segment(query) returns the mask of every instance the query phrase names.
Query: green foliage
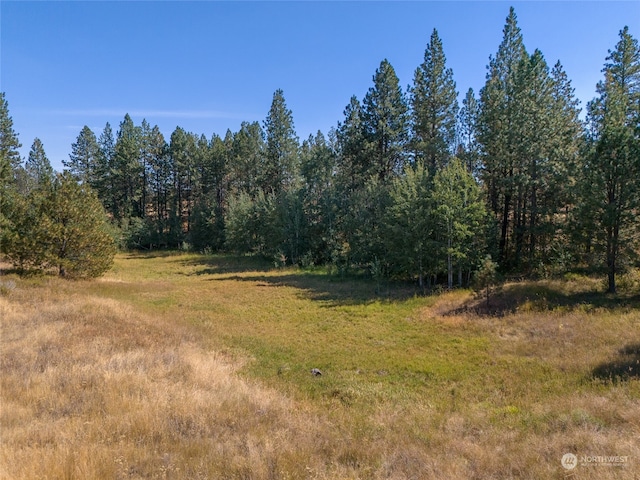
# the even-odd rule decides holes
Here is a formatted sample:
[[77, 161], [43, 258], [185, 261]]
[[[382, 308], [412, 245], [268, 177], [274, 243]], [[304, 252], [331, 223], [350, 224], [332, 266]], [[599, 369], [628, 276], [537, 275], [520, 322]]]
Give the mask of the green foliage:
[[435, 223], [432, 205], [431, 188], [428, 169], [422, 162], [418, 162], [415, 168], [407, 167], [404, 175], [394, 180], [390, 193], [390, 205], [385, 214], [385, 240], [388, 260], [395, 266], [395, 272], [399, 274], [418, 278], [418, 283], [421, 289], [425, 287], [425, 278], [435, 273], [436, 267], [433, 261], [436, 252], [434, 238]]
[[377, 175], [382, 182], [403, 171], [407, 156], [406, 146], [408, 141], [409, 117], [406, 99], [400, 87], [398, 78], [389, 61], [385, 59], [380, 64], [373, 77], [374, 84], [364, 97], [362, 109], [362, 126], [367, 152], [371, 159], [368, 175]]
[[75, 278], [100, 276], [111, 267], [116, 250], [113, 239], [109, 232], [107, 221], [103, 207], [89, 186], [78, 184], [69, 172], [57, 176], [51, 183], [42, 184], [32, 190], [25, 197], [15, 196], [11, 211], [12, 227], [2, 244], [2, 251], [14, 265], [21, 269], [33, 268], [43, 270], [55, 267], [61, 276]]
[[28, 158], [25, 164], [25, 169], [27, 184], [27, 189], [30, 190], [37, 187], [37, 186], [50, 184], [53, 180], [54, 176], [54, 171], [45, 153], [43, 145], [38, 137], [34, 141], [30, 150]]
[[490, 296], [495, 286], [499, 282], [498, 268], [498, 264], [493, 261], [490, 255], [487, 255], [480, 263], [474, 277], [474, 289], [479, 295], [483, 295], [486, 300], [487, 309], [490, 305]]
[[195, 205], [191, 224], [190, 241], [196, 251], [213, 251], [221, 249], [224, 244], [224, 220], [221, 216], [220, 210], [211, 199], [203, 198]]
[[239, 131], [231, 135], [231, 144], [228, 171], [230, 187], [231, 191], [235, 193], [242, 191], [246, 192], [253, 196], [257, 193], [258, 189], [263, 182], [263, 174], [262, 167], [264, 151], [265, 147], [264, 142], [264, 133], [261, 126], [258, 122], [243, 122]]
[[478, 170], [480, 166], [480, 148], [477, 141], [477, 135], [479, 111], [479, 105], [474, 93], [473, 89], [469, 88], [462, 102], [462, 107], [459, 112], [458, 119], [458, 144], [457, 155], [463, 162], [469, 172], [475, 176], [479, 173]]
[[19, 193], [13, 189], [5, 199], [5, 212], [7, 221], [0, 239], [0, 250], [13, 265], [21, 271], [26, 271], [36, 268], [47, 268], [50, 250], [47, 244], [49, 235], [43, 220], [46, 215], [46, 197], [52, 185], [38, 185], [24, 193]]
[[497, 244], [500, 262], [504, 268], [527, 272], [531, 272], [549, 260], [549, 251], [562, 237], [559, 233], [566, 225], [566, 210], [572, 203], [570, 192], [575, 182], [574, 172], [581, 140], [581, 127], [572, 88], [559, 62], [551, 71], [539, 49], [530, 55], [526, 52], [513, 8], [511, 10], [505, 26], [503, 40], [495, 57], [490, 62], [487, 81], [480, 94], [480, 114], [478, 118], [478, 140], [481, 147], [483, 164], [481, 177], [486, 189], [489, 207], [499, 225]]
[[63, 165], [79, 180], [95, 187], [99, 184], [97, 176], [98, 172], [98, 164], [100, 160], [100, 148], [95, 135], [91, 129], [85, 125], [78, 136], [76, 142], [71, 145], [72, 150], [69, 161], [63, 161]]
[[446, 58], [444, 54], [442, 43], [435, 28], [424, 53], [424, 62], [415, 70], [413, 87], [411, 89], [412, 122], [413, 132], [411, 143], [417, 159], [424, 161], [432, 175], [439, 168], [446, 165], [453, 150], [456, 134], [456, 124], [458, 108], [456, 87], [452, 69], [446, 67]]
[[265, 192], [272, 192], [277, 194], [281, 191], [289, 189], [297, 184], [299, 172], [298, 138], [295, 132], [292, 113], [287, 107], [282, 90], [278, 89], [274, 94], [270, 110], [264, 122], [264, 129], [266, 140], [264, 161], [261, 173], [263, 177], [262, 187]]
[[60, 275], [71, 277], [99, 277], [111, 267], [115, 253], [115, 246], [106, 225], [106, 219], [103, 208], [90, 188], [79, 184], [67, 173], [58, 176], [51, 190], [44, 198], [46, 213], [42, 223], [48, 234], [48, 263], [57, 267]]
[[[422, 289], [445, 279], [448, 287], [469, 283], [474, 267], [489, 252], [505, 272], [547, 276], [558, 274], [577, 262], [592, 268], [608, 267], [610, 292], [615, 290], [615, 276], [637, 262], [640, 226], [636, 219], [640, 204], [640, 56], [636, 42], [625, 27], [615, 50], [607, 57], [604, 80], [598, 86], [599, 97], [589, 104], [588, 132], [582, 126], [573, 88], [559, 61], [551, 70], [541, 51], [527, 52], [513, 7], [505, 22], [502, 41], [489, 63], [486, 80], [478, 99], [469, 88], [458, 111], [456, 85], [437, 31], [433, 31], [406, 97], [390, 61], [383, 60], [373, 76], [373, 84], [361, 100], [352, 95], [341, 122], [325, 136], [320, 131], [299, 144], [291, 110], [287, 107], [282, 90], [276, 90], [264, 122], [243, 122], [238, 131], [207, 137], [176, 128], [167, 142], [158, 128], [145, 121], [138, 125], [126, 114], [115, 137], [108, 122], [98, 140], [86, 125], [78, 136], [66, 166], [83, 188], [93, 188], [110, 218], [123, 248], [178, 248], [186, 242], [197, 251], [230, 250], [261, 255], [280, 264], [330, 264], [343, 273], [351, 269], [417, 280]], [[39, 183], [52, 174], [41, 144], [36, 141], [24, 169], [20, 164], [17, 139], [3, 94], [0, 100], [0, 225], [3, 245], [11, 247], [16, 262], [26, 268], [39, 264], [41, 242], [25, 235], [44, 213], [47, 188]]]
[[18, 135], [13, 129], [13, 120], [9, 114], [8, 103], [5, 97], [5, 92], [0, 92], [0, 187], [12, 177], [13, 172], [19, 165], [21, 161], [19, 151], [21, 145], [18, 139]]
[[[610, 51], [604, 69], [605, 79], [596, 86], [599, 96], [588, 105], [590, 131], [589, 148], [584, 161], [581, 193], [582, 197], [583, 213], [580, 217], [584, 229], [590, 228], [587, 235], [589, 243], [603, 255], [608, 275], [608, 292], [616, 293], [616, 275], [621, 269], [623, 259], [630, 257], [640, 244], [640, 225], [638, 221], [638, 211], [640, 207], [640, 144], [639, 128], [640, 121], [640, 48], [637, 40], [633, 38], [626, 27], [620, 33], [620, 39], [614, 51]], [[584, 214], [588, 212], [589, 218]]]
[[479, 252], [483, 252], [483, 229], [487, 215], [479, 186], [460, 160], [454, 158], [447, 166], [437, 172], [434, 179], [432, 196], [435, 239], [438, 243], [440, 251], [438, 257], [446, 258], [447, 264], [446, 270], [448, 287], [452, 289], [454, 268], [459, 271], [459, 283], [462, 284], [462, 270], [470, 271], [477, 261]]

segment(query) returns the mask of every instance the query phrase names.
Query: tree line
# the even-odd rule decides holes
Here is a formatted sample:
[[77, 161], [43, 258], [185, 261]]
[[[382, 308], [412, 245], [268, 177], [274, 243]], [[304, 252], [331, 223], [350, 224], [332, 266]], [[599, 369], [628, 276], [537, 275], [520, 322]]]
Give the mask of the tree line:
[[0, 221], [4, 222], [4, 253], [14, 257], [22, 211], [5, 198], [29, 195], [44, 176], [50, 184], [73, 181], [100, 201], [123, 248], [174, 248], [186, 245], [200, 251], [230, 251], [261, 254], [283, 264], [328, 264], [340, 270], [365, 269], [375, 275], [414, 278], [423, 289], [435, 283], [466, 285], [476, 267], [490, 254], [504, 272], [543, 274], [577, 267], [600, 268], [607, 272], [609, 291], [616, 292], [615, 274], [638, 261], [640, 226], [640, 48], [626, 27], [619, 32], [619, 41], [606, 58], [596, 97], [588, 103], [584, 122], [571, 83], [559, 61], [551, 67], [539, 50], [527, 52], [515, 12], [511, 7], [497, 52], [490, 57], [485, 84], [478, 95], [470, 88], [459, 103], [452, 69], [447, 66], [442, 41], [434, 28], [410, 87], [405, 92], [389, 60], [383, 60], [373, 75], [373, 83], [362, 99], [353, 95], [344, 111], [344, 117], [325, 136], [321, 131], [300, 142], [282, 91], [277, 89], [265, 121], [241, 123], [240, 130], [208, 138], [177, 127], [168, 140], [145, 120], [138, 126], [126, 114], [115, 134], [108, 122], [99, 136], [84, 126], [65, 165], [66, 173], [56, 179], [37, 138], [23, 167], [20, 161], [4, 95], [2, 99], [2, 200]]

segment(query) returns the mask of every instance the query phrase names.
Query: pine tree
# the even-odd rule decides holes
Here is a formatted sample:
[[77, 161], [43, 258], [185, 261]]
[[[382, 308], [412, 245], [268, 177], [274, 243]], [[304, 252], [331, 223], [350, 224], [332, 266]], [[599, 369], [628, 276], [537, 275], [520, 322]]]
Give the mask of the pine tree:
[[270, 110], [264, 122], [264, 128], [266, 144], [263, 167], [264, 177], [262, 187], [265, 192], [272, 192], [277, 194], [281, 191], [294, 187], [298, 183], [299, 169], [299, 141], [295, 132], [292, 112], [287, 108], [282, 89], [278, 89], [274, 94]]
[[520, 107], [517, 101], [517, 87], [516, 80], [519, 68], [527, 55], [523, 42], [522, 36], [513, 7], [511, 7], [503, 32], [503, 38], [495, 58], [491, 58], [488, 68], [486, 83], [480, 93], [480, 112], [478, 124], [478, 139], [482, 153], [482, 178], [488, 198], [489, 207], [497, 219], [499, 227], [498, 246], [501, 264], [506, 267], [511, 229], [514, 216], [514, 204], [517, 193], [515, 188], [518, 164], [516, 147], [520, 140], [512, 125]]
[[444, 167], [453, 152], [456, 138], [456, 120], [458, 109], [456, 85], [453, 79], [453, 70], [446, 67], [446, 58], [443, 50], [443, 46], [436, 29], [434, 29], [424, 54], [424, 62], [415, 70], [413, 87], [411, 89], [411, 103], [413, 120], [412, 125], [413, 135], [411, 144], [417, 159], [424, 161], [433, 175], [437, 169]]
[[49, 184], [53, 181], [54, 176], [54, 172], [49, 160], [46, 155], [42, 142], [39, 138], [35, 138], [29, 153], [28, 159], [25, 164], [25, 168], [30, 190], [40, 185]]
[[147, 217], [149, 204], [148, 199], [150, 195], [150, 182], [151, 166], [153, 162], [154, 148], [155, 148], [154, 141], [155, 140], [152, 128], [145, 118], [143, 119], [138, 131], [139, 133], [139, 184], [140, 194], [136, 210], [142, 218]]
[[14, 172], [15, 182], [6, 190], [7, 196], [2, 199], [5, 209], [4, 225], [0, 225], [0, 249], [17, 268], [23, 271], [37, 266], [46, 261], [48, 252], [46, 246], [49, 233], [43, 228], [42, 219], [42, 211], [46, 205], [45, 199], [52, 186], [54, 179], [54, 173], [40, 140], [36, 138], [33, 143], [24, 168], [20, 167]]
[[408, 140], [409, 116], [405, 97], [399, 85], [399, 80], [391, 64], [386, 59], [381, 62], [373, 77], [373, 85], [367, 93], [363, 101], [362, 110], [362, 121], [364, 136], [366, 143], [366, 153], [371, 159], [370, 175], [375, 175], [383, 182], [402, 172], [404, 168], [407, 158], [406, 148]]
[[231, 150], [228, 168], [230, 179], [230, 189], [235, 193], [243, 191], [249, 193], [252, 197], [256, 195], [258, 188], [264, 183], [262, 167], [265, 161], [264, 157], [265, 153], [264, 134], [262, 128], [258, 122], [243, 122], [239, 131], [232, 136]]
[[78, 136], [76, 140], [72, 145], [72, 152], [69, 156], [69, 161], [63, 161], [63, 165], [80, 181], [88, 184], [94, 187], [99, 184], [97, 173], [100, 153], [100, 149], [95, 135], [91, 129], [85, 125]]
[[426, 286], [425, 280], [429, 281], [431, 275], [435, 274], [435, 252], [434, 232], [435, 226], [431, 198], [431, 182], [428, 169], [420, 159], [414, 167], [407, 166], [403, 175], [394, 179], [390, 192], [390, 204], [384, 215], [384, 239], [387, 251], [387, 258], [391, 264], [395, 266], [395, 273], [417, 278], [419, 287], [424, 290]]
[[117, 135], [111, 172], [114, 178], [115, 199], [116, 203], [115, 207], [116, 219], [121, 222], [134, 216], [141, 217], [142, 213], [139, 209], [139, 201], [142, 195], [141, 188], [140, 137], [140, 129], [135, 126], [130, 116], [126, 114], [120, 125]]
[[4, 92], [0, 92], [0, 188], [4, 188], [4, 186], [13, 176], [14, 171], [19, 167], [21, 160], [19, 152], [19, 148], [22, 146], [18, 140], [18, 135], [13, 129], [13, 121], [9, 113], [8, 104]]
[[637, 216], [640, 205], [640, 100], [640, 48], [637, 40], [630, 35], [627, 26], [619, 33], [620, 39], [613, 51], [609, 51], [603, 71], [605, 79], [597, 84], [598, 97], [588, 104], [588, 110], [591, 136], [590, 140], [591, 150], [583, 170], [585, 184], [583, 201], [591, 213], [596, 229], [592, 234], [594, 244], [604, 250], [608, 279], [608, 292], [616, 293], [616, 274], [621, 270], [620, 262], [630, 250], [637, 249], [640, 226]]
[[338, 186], [344, 195], [362, 188], [371, 170], [371, 160], [367, 154], [364, 131], [362, 105], [356, 96], [352, 96], [344, 111], [344, 120], [338, 123], [338, 127], [336, 132], [338, 156], [336, 165]]
[[56, 268], [60, 276], [74, 278], [101, 276], [111, 267], [116, 250], [113, 239], [108, 231], [105, 211], [93, 191], [86, 185], [81, 185], [68, 173], [63, 173], [57, 177], [43, 199], [43, 215], [39, 229], [46, 232], [46, 241], [43, 236], [43, 243], [47, 250], [46, 261], [42, 266], [51, 266]]
[[98, 140], [98, 144], [99, 150], [94, 175], [94, 182], [93, 186], [99, 198], [107, 211], [114, 219], [118, 219], [117, 204], [116, 179], [114, 167], [115, 153], [115, 141], [112, 129], [109, 123], [107, 122]]
[[462, 107], [460, 110], [458, 118], [458, 144], [457, 155], [463, 162], [469, 172], [475, 176], [479, 175], [480, 161], [480, 149], [477, 139], [477, 134], [479, 111], [479, 105], [472, 88], [469, 88], [462, 102]]
[[[334, 145], [319, 130], [315, 136], [310, 135], [301, 148], [301, 171], [304, 182], [303, 193], [303, 209], [308, 231], [308, 243], [307, 250], [313, 263], [324, 263], [330, 259], [330, 250], [333, 249], [336, 224], [335, 197], [336, 190], [334, 173], [335, 173], [337, 156]], [[330, 133], [330, 137], [336, 133]]]
[[171, 206], [170, 202], [172, 187], [171, 167], [168, 152], [168, 147], [164, 137], [157, 126], [154, 125], [147, 140], [147, 148], [149, 157], [148, 166], [149, 208], [151, 212], [151, 221], [154, 225], [155, 235], [157, 245], [166, 246], [168, 242], [165, 236], [169, 229], [169, 222]]
[[111, 267], [115, 253], [115, 244], [108, 230], [108, 224], [104, 209], [95, 194], [87, 184], [81, 184], [67, 171], [37, 185], [14, 204], [11, 232], [3, 238], [2, 251], [11, 262], [21, 270], [30, 269], [47, 270], [55, 267], [60, 276], [75, 278], [100, 276]]
[[576, 202], [576, 192], [578, 188], [579, 161], [584, 141], [584, 126], [579, 117], [580, 112], [579, 103], [575, 96], [573, 88], [559, 60], [551, 70], [551, 87], [550, 126], [549, 130], [552, 134], [547, 140], [548, 164], [546, 174], [546, 188], [539, 197], [538, 209], [540, 214], [538, 233], [538, 259], [557, 264], [560, 268], [568, 266], [568, 253], [573, 247], [569, 244], [572, 227], [569, 212]]
[[183, 234], [190, 231], [191, 214], [194, 206], [193, 198], [194, 183], [196, 179], [196, 169], [195, 164], [197, 153], [197, 137], [178, 126], [171, 135], [169, 146], [169, 153], [171, 161], [173, 185], [173, 199], [171, 227], [173, 244], [178, 244], [184, 240]]

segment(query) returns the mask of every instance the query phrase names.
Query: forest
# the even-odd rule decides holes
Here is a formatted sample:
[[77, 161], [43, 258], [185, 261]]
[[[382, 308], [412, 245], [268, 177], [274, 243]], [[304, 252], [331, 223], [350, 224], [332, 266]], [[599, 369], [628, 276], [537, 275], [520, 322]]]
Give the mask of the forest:
[[79, 133], [61, 175], [54, 172], [39, 138], [34, 140], [28, 158], [21, 160], [5, 93], [0, 98], [0, 251], [19, 269], [57, 268], [62, 276], [99, 276], [110, 267], [116, 249], [185, 249], [209, 253], [223, 251], [261, 255], [280, 265], [326, 265], [338, 272], [365, 272], [377, 278], [395, 278], [415, 281], [424, 291], [440, 286], [468, 285], [481, 265], [508, 275], [541, 277], [577, 270], [607, 275], [607, 291], [616, 293], [616, 276], [640, 262], [640, 48], [626, 26], [605, 60], [595, 99], [587, 103], [584, 116], [562, 63], [549, 64], [540, 50], [528, 51], [512, 7], [504, 25], [502, 41], [487, 65], [485, 86], [477, 93], [470, 89], [460, 96], [438, 32], [434, 28], [408, 90], [403, 89], [392, 65], [385, 58], [373, 75], [373, 84], [360, 100], [355, 94], [344, 108], [344, 116], [331, 131], [300, 140], [282, 90], [276, 91], [264, 122], [243, 122], [238, 131], [208, 137], [176, 128], [168, 138], [145, 120], [137, 126], [127, 113], [115, 131], [108, 122], [100, 133], [85, 126]]

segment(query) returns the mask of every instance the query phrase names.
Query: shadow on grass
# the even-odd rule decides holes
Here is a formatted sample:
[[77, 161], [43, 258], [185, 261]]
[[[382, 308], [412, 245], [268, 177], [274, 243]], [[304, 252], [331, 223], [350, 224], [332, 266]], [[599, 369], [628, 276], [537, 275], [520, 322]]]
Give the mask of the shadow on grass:
[[195, 275], [214, 275], [234, 273], [263, 272], [267, 272], [275, 270], [273, 263], [262, 257], [245, 255], [215, 254], [217, 255], [197, 255], [184, 260], [183, 265], [192, 267], [196, 267]]
[[280, 275], [271, 275], [267, 276], [253, 275], [245, 276], [235, 275], [213, 278], [212, 281], [218, 281], [229, 280], [256, 283], [258, 287], [266, 288], [283, 286], [295, 288], [305, 292], [306, 297], [313, 300], [329, 302], [333, 305], [357, 305], [375, 302], [400, 302], [414, 297], [418, 294], [415, 288], [405, 283], [395, 282], [386, 283], [382, 286], [378, 285], [374, 280], [361, 277], [342, 277], [319, 273], [301, 271], [297, 273], [284, 272]]
[[401, 301], [412, 298], [418, 294], [417, 288], [410, 283], [394, 281], [378, 282], [364, 275], [339, 275], [330, 273], [326, 268], [299, 269], [291, 268], [278, 269], [268, 260], [253, 256], [212, 255], [185, 259], [184, 264], [196, 268], [195, 275], [208, 275], [213, 277], [209, 281], [233, 281], [253, 283], [262, 288], [285, 286], [301, 290], [309, 299], [329, 302], [334, 305], [350, 305], [365, 304], [377, 301], [390, 302]]
[[592, 377], [596, 379], [613, 382], [627, 381], [633, 379], [640, 379], [640, 343], [636, 344], [630, 344], [619, 350], [617, 356], [614, 360], [600, 364], [592, 370]]
[[601, 309], [610, 310], [634, 308], [640, 308], [640, 295], [609, 294], [592, 290], [588, 290], [573, 292], [564, 292], [561, 285], [546, 284], [537, 282], [523, 282], [503, 286], [500, 290], [491, 295], [488, 306], [484, 298], [473, 299], [445, 314], [446, 315], [458, 315], [466, 313], [470, 313], [482, 316], [495, 316], [500, 317], [520, 311], [537, 311], [541, 312], [555, 310], [580, 310], [587, 311]]

